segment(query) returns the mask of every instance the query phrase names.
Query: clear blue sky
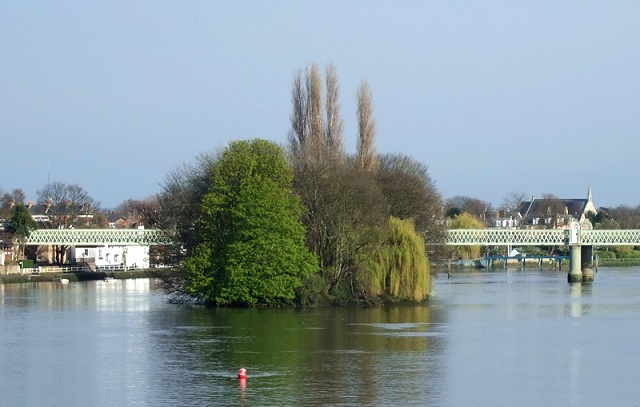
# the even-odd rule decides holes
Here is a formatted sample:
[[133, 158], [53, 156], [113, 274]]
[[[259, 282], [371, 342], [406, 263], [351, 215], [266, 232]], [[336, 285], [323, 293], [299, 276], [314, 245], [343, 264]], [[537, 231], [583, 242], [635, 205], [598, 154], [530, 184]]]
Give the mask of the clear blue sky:
[[346, 144], [350, 153], [356, 150], [355, 96], [358, 84], [365, 79], [373, 90], [378, 152], [404, 152], [425, 163], [443, 198], [464, 195], [486, 200], [498, 207], [511, 191], [540, 196], [548, 192], [564, 198], [585, 198], [590, 185], [596, 206], [640, 205], [640, 191], [635, 184], [640, 164], [640, 1], [481, 1], [320, 1], [198, 1], [8, 1], [0, 2], [0, 127], [2, 143], [0, 188], [23, 188], [29, 200], [50, 180], [79, 184], [108, 209], [129, 198], [141, 199], [158, 192], [167, 173], [204, 152], [212, 152], [236, 139], [265, 138], [285, 144], [289, 128], [291, 83], [295, 73], [311, 63], [335, 65], [339, 74]]

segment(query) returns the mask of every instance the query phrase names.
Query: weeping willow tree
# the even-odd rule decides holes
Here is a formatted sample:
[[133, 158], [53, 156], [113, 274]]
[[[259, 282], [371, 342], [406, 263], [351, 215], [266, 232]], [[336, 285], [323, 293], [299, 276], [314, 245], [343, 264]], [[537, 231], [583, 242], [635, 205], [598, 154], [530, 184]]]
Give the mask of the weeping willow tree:
[[412, 220], [402, 220], [391, 216], [389, 220], [387, 234], [375, 249], [369, 249], [359, 257], [359, 279], [363, 292], [372, 297], [389, 296], [404, 300], [421, 301], [427, 299], [430, 286], [429, 265], [423, 238], [416, 231]]

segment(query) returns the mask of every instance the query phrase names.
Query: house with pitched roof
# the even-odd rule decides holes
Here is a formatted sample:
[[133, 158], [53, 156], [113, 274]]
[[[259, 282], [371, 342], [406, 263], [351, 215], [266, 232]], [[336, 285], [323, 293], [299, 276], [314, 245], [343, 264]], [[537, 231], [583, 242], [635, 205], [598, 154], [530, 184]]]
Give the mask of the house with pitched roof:
[[540, 199], [533, 198], [529, 201], [525, 201], [521, 203], [516, 211], [516, 217], [521, 228], [541, 229], [563, 229], [568, 227], [570, 221], [575, 220], [582, 222], [588, 219], [589, 213], [597, 214], [597, 209], [593, 202], [591, 187], [589, 188], [586, 199], [566, 199], [551, 197], [547, 197]]

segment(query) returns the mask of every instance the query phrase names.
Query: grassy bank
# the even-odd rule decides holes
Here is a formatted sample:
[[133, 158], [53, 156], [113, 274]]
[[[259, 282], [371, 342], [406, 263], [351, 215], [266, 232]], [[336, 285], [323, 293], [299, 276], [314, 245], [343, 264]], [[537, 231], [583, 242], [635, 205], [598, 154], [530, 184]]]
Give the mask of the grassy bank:
[[603, 266], [615, 267], [628, 266], [640, 266], [640, 258], [598, 258], [598, 265], [602, 267]]
[[154, 278], [162, 278], [168, 276], [173, 270], [169, 268], [161, 269], [141, 269], [128, 271], [106, 272], [84, 272], [62, 273], [48, 273], [25, 275], [13, 274], [0, 276], [0, 283], [5, 284], [14, 283], [37, 282], [59, 281], [63, 278], [67, 279], [71, 282], [103, 280], [108, 277], [116, 279]]

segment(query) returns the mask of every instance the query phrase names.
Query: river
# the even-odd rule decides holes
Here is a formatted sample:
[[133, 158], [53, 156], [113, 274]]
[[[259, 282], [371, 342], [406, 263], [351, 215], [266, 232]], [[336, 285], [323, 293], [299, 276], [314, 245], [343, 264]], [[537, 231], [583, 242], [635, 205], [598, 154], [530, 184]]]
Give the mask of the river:
[[[637, 377], [640, 361], [640, 268], [601, 268], [591, 285], [567, 284], [566, 271], [470, 271], [438, 276], [433, 279], [434, 294], [427, 305], [293, 309], [199, 309], [169, 304], [156, 289], [154, 280], [118, 280], [105, 282], [16, 284], [0, 285], [0, 405], [9, 406], [359, 406], [640, 406]], [[247, 368], [248, 380], [240, 382], [236, 376], [239, 368]]]

